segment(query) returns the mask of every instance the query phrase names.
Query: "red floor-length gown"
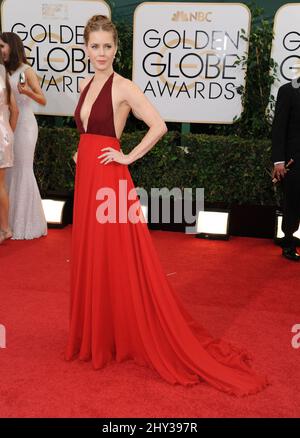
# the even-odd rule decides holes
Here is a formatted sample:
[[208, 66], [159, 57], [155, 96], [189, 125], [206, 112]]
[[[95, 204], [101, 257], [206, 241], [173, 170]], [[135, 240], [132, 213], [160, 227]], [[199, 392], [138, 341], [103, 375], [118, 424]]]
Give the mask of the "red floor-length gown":
[[115, 132], [111, 91], [114, 72], [105, 83], [92, 107], [85, 133], [79, 113], [93, 78], [81, 94], [75, 113], [75, 117], [80, 136], [77, 158], [71, 260], [71, 303], [70, 330], [66, 353], [67, 361], [78, 357], [82, 360], [91, 360], [94, 368], [99, 369], [114, 360], [118, 362], [130, 359], [141, 365], [150, 367], [169, 383], [174, 384], [190, 385], [204, 381], [225, 392], [240, 396], [258, 392], [267, 385], [267, 378], [258, 375], [251, 369], [248, 354], [221, 340], [214, 340], [188, 313], [183, 307], [168, 281], [155, 249], [146, 223], [142, 221], [135, 223], [99, 223], [95, 214], [101, 202], [95, 198], [98, 190], [104, 187], [113, 188], [118, 197], [119, 180], [127, 181], [127, 194], [134, 186], [128, 166], [112, 162], [105, 165], [100, 163], [99, 156], [103, 147], [112, 147], [120, 151], [120, 144]]

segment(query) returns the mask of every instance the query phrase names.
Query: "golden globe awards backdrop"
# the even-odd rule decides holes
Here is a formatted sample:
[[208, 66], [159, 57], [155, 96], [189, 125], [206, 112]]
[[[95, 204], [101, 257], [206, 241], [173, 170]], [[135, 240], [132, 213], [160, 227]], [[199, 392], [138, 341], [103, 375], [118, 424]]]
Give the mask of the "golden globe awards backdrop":
[[79, 94], [78, 84], [81, 79], [93, 72], [92, 67], [85, 57], [83, 35], [84, 26], [89, 18], [95, 14], [102, 14], [110, 16], [109, 6], [101, 0], [12, 0], [4, 0], [1, 7], [2, 23], [2, 30], [15, 32], [19, 35], [26, 49], [26, 54], [29, 62], [38, 75], [41, 86], [47, 99], [47, 104], [45, 108], [33, 103], [33, 108], [36, 114], [57, 115], [73, 115]]
[[299, 26], [300, 20], [300, 3], [293, 3], [291, 4], [287, 4], [278, 9], [274, 22], [274, 35], [271, 56], [278, 65], [277, 78], [272, 87], [271, 94], [276, 95], [280, 86], [300, 75], [300, 30]]
[[245, 71], [236, 62], [238, 58], [248, 54], [248, 42], [244, 40], [249, 38], [251, 15], [249, 10], [244, 4], [228, 3], [179, 3], [167, 2], [155, 3], [148, 2], [140, 4], [136, 9], [134, 16], [133, 79], [140, 87], [148, 98], [154, 103], [165, 121], [216, 123], [232, 123], [234, 118], [240, 116], [242, 111], [241, 95], [237, 93], [237, 88], [245, 84]]

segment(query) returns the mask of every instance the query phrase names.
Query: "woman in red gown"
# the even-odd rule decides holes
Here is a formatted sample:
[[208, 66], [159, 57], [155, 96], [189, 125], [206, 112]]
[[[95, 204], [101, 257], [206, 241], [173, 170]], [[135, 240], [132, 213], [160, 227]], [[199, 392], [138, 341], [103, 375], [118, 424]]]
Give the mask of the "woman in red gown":
[[[75, 113], [76, 124], [81, 135], [77, 156], [71, 262], [71, 297], [70, 330], [65, 359], [91, 360], [94, 368], [99, 369], [114, 360], [118, 362], [131, 359], [137, 364], [150, 367], [171, 384], [191, 385], [204, 381], [225, 392], [240, 396], [258, 392], [268, 384], [265, 377], [257, 375], [250, 367], [248, 354], [221, 340], [214, 340], [185, 310], [169, 283], [161, 265], [143, 216], [128, 166], [149, 151], [166, 132], [166, 126], [159, 114], [136, 85], [113, 71], [113, 61], [117, 48], [117, 33], [115, 27], [107, 17], [96, 15], [88, 21], [84, 34], [86, 50], [95, 71], [94, 77], [83, 80], [81, 87], [81, 94]], [[148, 132], [140, 143], [127, 156], [122, 153], [119, 141], [130, 109], [149, 126]], [[132, 209], [139, 220], [124, 220], [124, 214]]]

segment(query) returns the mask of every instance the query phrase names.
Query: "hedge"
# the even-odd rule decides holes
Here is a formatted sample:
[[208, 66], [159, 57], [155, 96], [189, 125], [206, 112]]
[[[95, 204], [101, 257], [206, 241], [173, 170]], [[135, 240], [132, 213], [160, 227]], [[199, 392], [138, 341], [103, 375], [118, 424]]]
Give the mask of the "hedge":
[[[136, 186], [144, 187], [149, 193], [151, 187], [181, 188], [188, 187], [195, 189], [205, 187], [205, 201], [211, 203], [266, 205], [277, 205], [279, 201], [279, 194], [274, 191], [268, 171], [271, 167], [270, 154], [271, 144], [270, 140], [261, 139], [257, 140], [240, 138], [235, 136], [228, 136], [196, 134], [185, 134], [181, 135], [177, 132], [168, 132], [148, 154], [129, 166], [132, 177]], [[79, 136], [76, 130], [71, 128], [57, 128], [41, 127], [36, 151], [34, 169], [41, 192], [45, 194], [51, 191], [64, 192], [69, 192], [73, 190], [74, 184], [75, 166], [72, 157], [77, 148]], [[145, 132], [139, 131], [132, 133], [124, 133], [121, 140], [122, 152], [127, 153], [139, 143]]]

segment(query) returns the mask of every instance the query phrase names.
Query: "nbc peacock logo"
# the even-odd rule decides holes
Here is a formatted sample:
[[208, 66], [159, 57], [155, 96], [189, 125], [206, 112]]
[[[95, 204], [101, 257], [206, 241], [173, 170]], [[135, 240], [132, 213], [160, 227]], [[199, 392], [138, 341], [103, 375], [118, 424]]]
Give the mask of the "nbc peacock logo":
[[54, 4], [49, 4], [46, 3], [42, 4], [42, 16], [43, 18], [52, 19], [61, 19], [65, 20], [69, 18], [68, 15], [68, 5], [64, 5], [60, 3]]
[[177, 22], [191, 22], [195, 21], [198, 22], [202, 22], [206, 21], [207, 22], [211, 22], [212, 20], [211, 18], [212, 12], [208, 12], [198, 11], [194, 12], [176, 11], [172, 16], [171, 20]]

